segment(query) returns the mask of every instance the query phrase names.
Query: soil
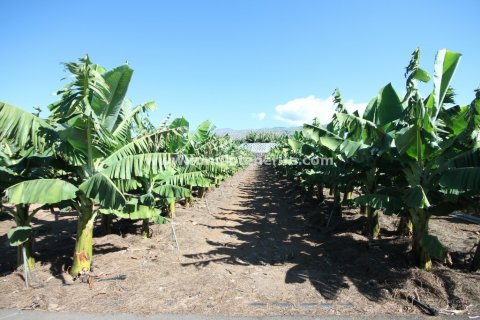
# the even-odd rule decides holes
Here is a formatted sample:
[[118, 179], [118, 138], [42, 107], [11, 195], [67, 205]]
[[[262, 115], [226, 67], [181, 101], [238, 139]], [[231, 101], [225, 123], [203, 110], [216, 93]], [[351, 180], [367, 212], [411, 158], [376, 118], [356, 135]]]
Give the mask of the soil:
[[75, 237], [76, 216], [74, 212], [54, 215], [48, 211], [40, 211], [34, 220], [36, 236], [35, 251], [37, 261], [30, 287], [25, 289], [21, 270], [15, 270], [16, 249], [8, 246], [6, 234], [13, 222], [0, 215], [0, 308], [34, 309], [62, 311], [119, 312], [148, 314], [171, 313], [238, 315], [325, 314], [358, 315], [421, 314], [420, 310], [405, 299], [411, 296], [446, 313], [480, 315], [480, 273], [466, 272], [473, 247], [480, 238], [480, 226], [448, 217], [433, 217], [430, 224], [430, 233], [436, 235], [450, 252], [451, 262], [435, 261], [432, 272], [424, 272], [413, 267], [408, 255], [410, 239], [395, 234], [398, 217], [381, 216], [381, 237], [371, 241], [361, 233], [365, 218], [355, 209], [344, 208], [342, 217], [333, 217], [326, 227], [332, 199], [322, 202], [305, 199], [295, 183], [274, 175], [269, 167], [253, 165], [223, 183], [189, 208], [178, 205], [173, 225], [178, 243], [178, 248], [170, 224], [151, 226], [151, 238], [145, 240], [140, 236], [141, 222], [114, 221], [112, 234], [102, 236], [98, 223], [94, 240], [94, 267], [89, 281], [80, 279], [74, 281], [68, 274]]

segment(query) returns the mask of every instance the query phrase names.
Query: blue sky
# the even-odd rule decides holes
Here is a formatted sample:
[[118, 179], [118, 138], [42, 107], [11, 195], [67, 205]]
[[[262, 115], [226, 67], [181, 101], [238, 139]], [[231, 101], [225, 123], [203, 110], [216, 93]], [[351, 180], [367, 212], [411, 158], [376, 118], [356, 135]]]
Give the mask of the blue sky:
[[391, 81], [400, 93], [404, 86], [403, 72], [413, 50], [418, 46], [422, 49], [422, 66], [431, 73], [436, 50], [445, 48], [465, 54], [452, 84], [458, 93], [457, 102], [464, 104], [472, 101], [474, 89], [480, 85], [480, 51], [478, 14], [480, 10], [480, 0], [454, 1], [372, 1], [273, 0], [119, 1], [10, 1], [0, 1], [2, 20], [0, 27], [0, 100], [30, 110], [36, 105], [44, 107], [57, 99], [51, 94], [64, 84], [60, 80], [66, 75], [59, 62], [75, 60], [88, 52], [93, 61], [111, 69], [127, 60], [135, 71], [128, 95], [135, 104], [155, 100], [158, 106], [151, 119], [159, 123], [169, 112], [174, 116], [186, 116], [193, 126], [208, 118], [221, 128], [253, 128], [295, 125], [314, 115], [327, 119], [332, 113], [330, 95], [337, 86], [352, 109], [361, 108], [384, 85]]

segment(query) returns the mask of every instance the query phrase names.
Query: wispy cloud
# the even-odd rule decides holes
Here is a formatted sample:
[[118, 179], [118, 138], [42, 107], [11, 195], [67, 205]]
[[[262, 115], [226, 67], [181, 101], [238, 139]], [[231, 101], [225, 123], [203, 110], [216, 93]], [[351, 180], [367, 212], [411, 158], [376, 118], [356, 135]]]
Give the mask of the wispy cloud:
[[[274, 119], [288, 123], [296, 126], [311, 122], [316, 117], [318, 117], [321, 123], [324, 124], [329, 123], [334, 113], [335, 107], [332, 95], [326, 99], [316, 98], [314, 95], [303, 98], [298, 98], [281, 105], [277, 105], [275, 108], [275, 112]], [[355, 103], [351, 100], [344, 102], [348, 111], [351, 112], [358, 110], [362, 114], [368, 104], [364, 103]]]
[[265, 119], [266, 115], [266, 113], [265, 112], [262, 112], [258, 113], [253, 113], [252, 116], [253, 118], [258, 120], [261, 121]]

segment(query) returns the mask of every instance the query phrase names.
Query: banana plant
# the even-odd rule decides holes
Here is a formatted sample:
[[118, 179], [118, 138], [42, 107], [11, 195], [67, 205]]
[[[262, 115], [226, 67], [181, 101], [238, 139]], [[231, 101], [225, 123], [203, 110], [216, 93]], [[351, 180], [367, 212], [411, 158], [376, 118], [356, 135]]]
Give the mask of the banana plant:
[[[407, 88], [405, 97], [401, 100], [390, 84], [381, 89], [378, 95], [371, 100], [362, 116], [357, 113], [350, 114], [344, 107], [339, 92], [335, 92], [334, 99], [337, 109], [331, 122], [323, 127], [317, 122], [305, 124], [303, 134], [309, 137], [310, 141], [304, 141], [298, 133], [288, 144], [283, 143], [272, 150], [268, 157], [276, 158], [283, 157], [298, 158], [312, 155], [329, 156], [335, 159], [335, 166], [317, 168], [295, 167], [293, 176], [300, 176], [311, 186], [315, 177], [320, 183], [333, 188], [333, 197], [338, 199], [337, 188], [347, 193], [352, 187], [359, 187], [362, 193], [354, 202], [366, 207], [370, 222], [368, 228], [371, 235], [376, 236], [379, 230], [378, 219], [379, 210], [389, 214], [393, 213], [401, 215], [405, 226], [412, 223], [412, 253], [417, 264], [424, 269], [431, 269], [431, 257], [442, 259], [445, 252], [437, 238], [427, 232], [430, 215], [448, 214], [454, 209], [476, 200], [478, 193], [477, 186], [479, 179], [474, 155], [480, 146], [480, 110], [479, 105], [480, 91], [476, 91], [476, 99], [468, 106], [454, 105], [453, 91], [449, 85], [462, 55], [445, 49], [439, 51], [435, 61], [432, 93], [425, 98], [419, 95], [418, 82], [428, 83], [431, 75], [419, 67], [420, 50], [416, 49], [406, 71]], [[275, 162], [282, 170], [286, 167], [281, 160]], [[349, 176], [349, 183], [342, 182], [342, 177]]]
[[210, 185], [210, 181], [204, 177], [204, 173], [201, 171], [192, 171], [196, 168], [186, 167], [175, 168], [172, 167], [156, 175], [152, 180], [153, 186], [152, 192], [156, 196], [160, 198], [168, 204], [168, 214], [169, 218], [174, 218], [176, 215], [175, 205], [177, 200], [183, 198], [185, 199], [191, 196], [191, 187], [204, 187]]
[[[192, 134], [188, 133], [187, 138], [188, 143], [184, 151], [188, 156], [188, 164], [196, 169], [194, 170], [202, 171], [204, 178], [210, 180], [210, 184], [202, 183], [202, 186], [198, 186], [198, 196], [202, 198], [207, 186], [215, 186], [227, 176], [232, 174], [237, 171], [245, 165], [245, 163], [241, 163], [240, 158], [246, 155], [230, 137], [217, 137], [214, 132], [215, 128], [210, 121], [205, 121], [199, 125]], [[247, 162], [251, 161], [251, 155], [248, 155], [249, 159]]]
[[[474, 212], [478, 212], [478, 203], [480, 200], [480, 96], [480, 88], [475, 91], [475, 98], [470, 105], [461, 107], [457, 106], [448, 112], [449, 117], [443, 117], [445, 128], [449, 129], [449, 140], [447, 140], [452, 149], [458, 152], [456, 155], [446, 160], [445, 165], [446, 169], [442, 173], [439, 182], [440, 185], [446, 189], [446, 195], [455, 194], [455, 209], [463, 208], [470, 209]], [[478, 243], [470, 268], [473, 273], [480, 268], [480, 243]], [[458, 150], [464, 150], [459, 153]]]
[[395, 137], [395, 146], [400, 156], [399, 160], [403, 170], [403, 176], [408, 183], [408, 188], [403, 192], [402, 197], [405, 206], [409, 212], [413, 225], [413, 235], [412, 250], [414, 258], [419, 267], [426, 270], [430, 270], [432, 266], [431, 257], [443, 258], [445, 252], [438, 239], [428, 233], [428, 225], [431, 214], [429, 208], [434, 205], [432, 195], [438, 187], [437, 180], [438, 160], [447, 149], [440, 147], [442, 142], [437, 123], [438, 116], [444, 105], [451, 79], [460, 60], [461, 54], [449, 51], [445, 49], [439, 51], [435, 60], [434, 77], [434, 89], [426, 100], [421, 97], [418, 90], [418, 81], [427, 83], [430, 79], [428, 73], [419, 67], [420, 52], [418, 48], [412, 55], [412, 58], [407, 68], [407, 91], [404, 101], [406, 106], [403, 117], [399, 123]]
[[61, 100], [49, 106], [52, 115], [47, 119], [41, 119], [37, 116], [5, 103], [0, 103], [0, 140], [9, 142], [20, 148], [32, 147], [39, 152], [51, 150], [57, 170], [65, 172], [64, 179], [79, 188], [74, 205], [78, 213], [77, 236], [72, 267], [70, 271], [73, 276], [90, 271], [92, 258], [92, 245], [93, 227], [98, 211], [94, 210], [96, 205], [103, 208], [120, 209], [126, 205], [127, 200], [119, 186], [137, 175], [153, 174], [165, 168], [175, 156], [159, 151], [158, 141], [173, 130], [162, 128], [140, 136], [135, 136], [131, 129], [139, 112], [152, 107], [150, 103], [129, 111], [129, 102], [125, 97], [133, 71], [127, 64], [108, 71], [94, 63], [86, 56], [78, 62], [65, 64], [66, 69], [71, 73], [74, 80], [59, 91]]
[[[16, 226], [9, 231], [8, 234], [10, 245], [18, 247], [17, 261], [19, 265], [23, 263], [23, 255], [25, 252], [26, 263], [29, 269], [33, 269], [35, 262], [33, 254], [33, 238], [31, 222], [35, 214], [42, 209], [44, 204], [54, 204], [69, 200], [76, 198], [77, 188], [68, 182], [58, 179], [35, 179], [21, 182], [9, 187], [5, 191], [5, 195], [4, 199], [7, 204], [13, 204], [14, 207], [8, 207], [8, 212], [15, 220]], [[29, 210], [32, 204], [38, 205], [34, 210]]]
[[394, 131], [393, 123], [399, 120], [403, 112], [403, 106], [398, 95], [390, 83], [380, 90], [377, 96], [370, 101], [362, 117], [345, 112], [336, 114], [336, 118], [346, 134], [341, 148], [338, 149], [352, 164], [356, 168], [359, 185], [364, 194], [356, 199], [356, 203], [364, 206], [367, 217], [366, 233], [373, 238], [377, 238], [380, 230], [378, 204], [374, 199], [383, 193], [389, 185], [388, 181], [381, 181], [382, 177], [391, 176], [391, 168], [395, 168], [395, 157], [392, 157], [392, 143]]
[[[26, 185], [28, 181], [40, 181], [40, 179], [54, 179], [58, 173], [51, 169], [52, 157], [50, 152], [38, 153], [32, 147], [20, 149], [15, 146], [4, 142], [2, 150], [3, 157], [0, 160], [0, 188], [6, 195], [4, 200], [10, 202], [6, 207], [8, 213], [14, 218], [17, 228], [10, 230], [11, 239], [18, 239], [10, 242], [13, 245], [18, 245], [18, 257], [17, 261], [19, 265], [23, 263], [23, 257], [22, 250], [25, 251], [26, 260], [30, 269], [34, 267], [35, 262], [32, 254], [33, 250], [33, 236], [31, 233], [26, 241], [18, 241], [19, 238], [17, 232], [28, 234], [30, 229], [30, 223], [33, 216], [44, 206], [37, 206], [34, 210], [30, 211], [30, 205], [36, 202], [27, 203], [15, 202], [20, 198], [16, 197], [12, 197], [12, 194]], [[31, 182], [28, 182], [29, 186], [28, 190], [32, 189]], [[49, 180], [53, 187], [55, 180]], [[45, 203], [39, 200], [38, 203]], [[33, 186], [41, 185], [38, 183]], [[33, 200], [34, 195], [31, 195]]]

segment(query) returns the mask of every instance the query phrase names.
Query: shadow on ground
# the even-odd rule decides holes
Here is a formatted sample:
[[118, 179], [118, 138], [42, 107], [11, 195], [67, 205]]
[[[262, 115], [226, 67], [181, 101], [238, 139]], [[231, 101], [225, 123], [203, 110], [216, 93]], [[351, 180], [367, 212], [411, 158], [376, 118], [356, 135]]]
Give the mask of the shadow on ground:
[[386, 287], [390, 290], [400, 287], [409, 275], [409, 262], [407, 258], [408, 240], [395, 238], [370, 241], [359, 233], [365, 220], [357, 215], [346, 213], [341, 217], [335, 217], [327, 231], [324, 227], [331, 204], [329, 200], [323, 203], [305, 202], [294, 184], [276, 176], [269, 168], [260, 166], [255, 169], [258, 175], [253, 184], [241, 186], [239, 192], [242, 199], [238, 210], [231, 211], [227, 208], [220, 208], [226, 214], [217, 214], [218, 219], [240, 222], [236, 227], [212, 226], [207, 227], [223, 229], [224, 233], [241, 240], [240, 244], [227, 244], [207, 241], [214, 249], [208, 252], [184, 255], [197, 261], [183, 264], [201, 267], [213, 262], [246, 265], [277, 265], [287, 263], [292, 266], [285, 275], [285, 283], [296, 283], [309, 281], [325, 299], [336, 299], [340, 291], [353, 285], [368, 299], [378, 301], [384, 298]]
[[[33, 250], [36, 261], [42, 264], [49, 264], [52, 275], [62, 279], [61, 273], [69, 269], [72, 264], [72, 259], [75, 243], [77, 219], [71, 219], [77, 216], [75, 212], [61, 212], [62, 219], [40, 220], [34, 217], [32, 221], [34, 236]], [[7, 234], [0, 236], [0, 275], [5, 276], [15, 271], [17, 267], [17, 248], [9, 245]], [[99, 254], [105, 254], [127, 249], [124, 247], [120, 247], [113, 244], [98, 244], [94, 246], [94, 255]], [[96, 235], [101, 235], [102, 233], [97, 223], [94, 233]]]

